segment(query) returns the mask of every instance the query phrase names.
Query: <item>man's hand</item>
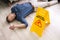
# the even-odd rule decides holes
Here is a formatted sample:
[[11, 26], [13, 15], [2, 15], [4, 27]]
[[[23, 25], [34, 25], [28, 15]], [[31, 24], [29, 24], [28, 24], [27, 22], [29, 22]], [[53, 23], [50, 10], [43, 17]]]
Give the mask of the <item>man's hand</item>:
[[14, 30], [15, 29], [14, 25], [10, 25], [9, 29]]

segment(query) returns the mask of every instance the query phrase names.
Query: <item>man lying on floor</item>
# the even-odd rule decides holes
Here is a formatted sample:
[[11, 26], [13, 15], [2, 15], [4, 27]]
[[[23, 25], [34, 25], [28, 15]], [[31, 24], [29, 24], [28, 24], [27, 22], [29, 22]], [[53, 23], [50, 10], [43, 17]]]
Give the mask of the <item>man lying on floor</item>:
[[34, 7], [33, 6], [30, 2], [25, 2], [27, 3], [19, 4], [18, 4], [11, 8], [11, 12], [6, 18], [7, 22], [9, 23], [15, 20], [15, 19], [23, 24], [17, 25], [13, 25], [9, 27], [12, 31], [13, 30], [16, 28], [25, 28], [29, 25], [28, 24], [25, 19], [26, 16], [30, 14], [34, 11]]

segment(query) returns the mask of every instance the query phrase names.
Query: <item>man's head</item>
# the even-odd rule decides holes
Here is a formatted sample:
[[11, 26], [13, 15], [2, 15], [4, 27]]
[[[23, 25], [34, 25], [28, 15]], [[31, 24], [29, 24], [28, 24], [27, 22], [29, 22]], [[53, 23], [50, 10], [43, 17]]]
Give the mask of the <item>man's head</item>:
[[6, 20], [8, 23], [12, 22], [15, 18], [16, 17], [15, 13], [11, 13], [6, 17]]

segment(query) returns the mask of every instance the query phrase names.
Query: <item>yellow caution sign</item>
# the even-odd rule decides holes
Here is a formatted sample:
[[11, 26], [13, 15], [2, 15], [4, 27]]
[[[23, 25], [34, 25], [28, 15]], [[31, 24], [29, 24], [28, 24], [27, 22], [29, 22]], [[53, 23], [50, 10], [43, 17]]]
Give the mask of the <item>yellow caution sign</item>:
[[30, 30], [31, 32], [35, 32], [38, 36], [42, 36], [44, 30], [49, 23], [50, 25], [49, 13], [48, 11], [43, 8], [39, 8], [41, 7], [37, 8], [36, 15], [34, 19], [33, 23]]

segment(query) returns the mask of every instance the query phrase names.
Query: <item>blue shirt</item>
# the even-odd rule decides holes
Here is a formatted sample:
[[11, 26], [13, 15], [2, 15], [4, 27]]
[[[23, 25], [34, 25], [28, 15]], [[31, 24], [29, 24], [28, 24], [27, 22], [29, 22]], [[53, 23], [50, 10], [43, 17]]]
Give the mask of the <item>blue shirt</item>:
[[18, 4], [11, 8], [11, 12], [16, 14], [16, 20], [17, 20], [25, 24], [27, 28], [28, 24], [25, 19], [25, 17], [34, 11], [34, 9], [30, 3], [24, 3], [22, 4]]

